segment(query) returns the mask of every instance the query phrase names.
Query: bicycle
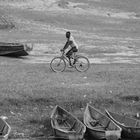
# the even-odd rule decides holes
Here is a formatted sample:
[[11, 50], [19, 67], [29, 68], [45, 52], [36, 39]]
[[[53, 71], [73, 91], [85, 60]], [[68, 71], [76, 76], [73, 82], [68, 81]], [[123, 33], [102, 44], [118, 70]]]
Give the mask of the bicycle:
[[72, 57], [71, 55], [71, 59], [69, 62], [69, 60], [66, 56], [64, 51], [61, 51], [61, 56], [54, 57], [51, 61], [50, 64], [51, 69], [55, 72], [63, 72], [65, 69], [68, 63], [69, 67], [70, 65], [70, 61], [72, 62], [72, 66], [71, 67], [76, 69], [76, 70], [80, 72], [84, 72], [88, 70], [90, 66], [90, 63], [87, 57], [73, 53]]

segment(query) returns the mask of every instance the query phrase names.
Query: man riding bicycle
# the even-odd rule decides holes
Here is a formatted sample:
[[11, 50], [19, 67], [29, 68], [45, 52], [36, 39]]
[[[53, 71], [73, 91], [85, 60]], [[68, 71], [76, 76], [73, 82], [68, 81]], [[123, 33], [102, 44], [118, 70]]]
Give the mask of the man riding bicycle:
[[[51, 69], [55, 72], [63, 72], [65, 69], [67, 65], [67, 63], [65, 63], [69, 60], [69, 66], [76, 69], [77, 71], [82, 72], [87, 71], [90, 65], [90, 63], [87, 57], [83, 56], [79, 54], [75, 54], [78, 50], [78, 46], [75, 41], [72, 35], [71, 36], [71, 32], [67, 31], [69, 32], [66, 32], [66, 36], [67, 40], [66, 43], [61, 51], [62, 51], [64, 52], [60, 55], [62, 56], [57, 56], [52, 59], [50, 63], [50, 65]], [[70, 48], [66, 53], [65, 55], [65, 51], [67, 48]], [[67, 59], [68, 57], [68, 60]]]
[[[73, 53], [77, 52], [78, 50], [78, 46], [73, 37], [74, 36], [72, 36], [70, 31], [67, 31], [66, 34], [67, 41], [63, 48], [62, 50], [61, 48], [61, 51], [65, 51], [69, 46], [71, 47], [70, 50], [66, 53], [66, 57], [68, 57], [70, 65], [71, 66], [72, 66], [71, 61], [71, 59], [70, 59]], [[75, 61], [72, 63], [75, 64]]]

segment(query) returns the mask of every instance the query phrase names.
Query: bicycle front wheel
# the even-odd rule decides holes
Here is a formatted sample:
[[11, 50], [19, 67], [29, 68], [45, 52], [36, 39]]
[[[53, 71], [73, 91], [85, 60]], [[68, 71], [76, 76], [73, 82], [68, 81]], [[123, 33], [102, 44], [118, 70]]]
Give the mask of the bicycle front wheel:
[[81, 56], [77, 56], [75, 66], [76, 70], [80, 72], [84, 72], [88, 70], [90, 66], [90, 63], [87, 57]]
[[56, 58], [53, 58], [50, 64], [51, 69], [55, 72], [63, 72], [64, 71], [66, 67], [66, 63], [63, 58], [59, 57], [54, 57]]

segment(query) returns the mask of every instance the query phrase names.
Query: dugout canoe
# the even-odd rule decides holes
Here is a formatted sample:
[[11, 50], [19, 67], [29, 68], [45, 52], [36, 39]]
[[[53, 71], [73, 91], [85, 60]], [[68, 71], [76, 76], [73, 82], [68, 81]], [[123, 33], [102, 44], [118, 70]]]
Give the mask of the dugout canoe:
[[86, 129], [86, 126], [77, 118], [67, 111], [61, 107], [59, 106], [55, 106], [55, 107], [52, 112], [51, 117], [51, 125], [53, 129], [54, 133], [55, 138], [56, 137], [59, 137], [65, 139], [72, 139], [76, 140], [76, 139], [80, 140], [83, 139]]
[[16, 57], [25, 56], [29, 55], [29, 53], [33, 48], [27, 45], [28, 44], [14, 43], [10, 43], [0, 42], [0, 56], [7, 56]]
[[0, 140], [7, 140], [11, 131], [11, 127], [10, 126], [6, 121], [6, 120], [1, 117], [0, 118]]
[[84, 114], [84, 124], [85, 124], [87, 128], [87, 132], [89, 136], [94, 138], [92, 139], [100, 139], [98, 140], [107, 139], [111, 139], [116, 140], [121, 138], [121, 133], [122, 129], [109, 119], [106, 115], [102, 113], [97, 109], [88, 104], [87, 104]]
[[135, 119], [127, 116], [125, 115], [123, 115], [116, 113], [106, 110], [106, 113], [109, 118], [116, 124], [122, 128], [122, 138], [136, 139], [140, 139], [140, 120]]

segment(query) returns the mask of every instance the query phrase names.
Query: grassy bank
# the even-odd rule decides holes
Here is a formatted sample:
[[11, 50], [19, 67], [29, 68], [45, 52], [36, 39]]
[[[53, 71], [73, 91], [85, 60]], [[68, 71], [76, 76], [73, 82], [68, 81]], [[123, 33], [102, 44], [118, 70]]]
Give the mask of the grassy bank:
[[124, 64], [116, 64], [108, 65], [100, 64], [102, 65], [93, 64], [89, 70], [85, 73], [80, 73], [72, 69], [68, 69], [64, 72], [58, 74], [51, 71], [48, 64], [29, 64], [25, 63], [19, 59], [14, 59], [2, 57], [0, 61], [1, 68], [0, 71], [0, 110], [1, 115], [5, 115], [8, 117], [8, 121], [12, 127], [11, 138], [22, 137], [34, 136], [51, 135], [50, 120], [50, 115], [52, 110], [55, 105], [59, 105], [63, 107], [74, 114], [81, 119], [82, 119], [86, 103], [90, 103], [96, 107], [100, 109], [109, 109], [117, 112], [121, 112], [133, 117], [140, 111], [139, 104], [140, 97], [139, 94], [140, 91], [139, 86], [139, 77], [140, 73], [139, 71], [140, 65]]

